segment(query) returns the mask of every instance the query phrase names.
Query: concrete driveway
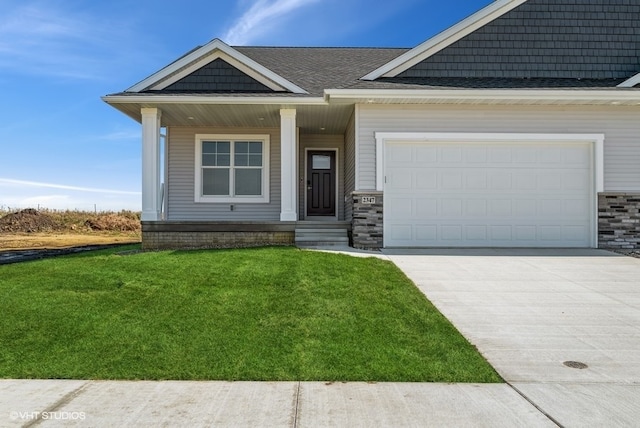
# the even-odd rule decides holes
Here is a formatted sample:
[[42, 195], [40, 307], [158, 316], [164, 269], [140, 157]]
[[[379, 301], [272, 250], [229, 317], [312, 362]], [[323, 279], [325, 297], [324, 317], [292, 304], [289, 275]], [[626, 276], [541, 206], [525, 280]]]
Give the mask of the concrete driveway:
[[640, 424], [640, 260], [600, 250], [496, 250], [492, 249], [472, 250], [453, 249], [449, 250], [386, 250], [385, 254], [406, 273], [447, 318], [476, 346], [508, 383], [557, 423], [564, 426], [630, 426]]

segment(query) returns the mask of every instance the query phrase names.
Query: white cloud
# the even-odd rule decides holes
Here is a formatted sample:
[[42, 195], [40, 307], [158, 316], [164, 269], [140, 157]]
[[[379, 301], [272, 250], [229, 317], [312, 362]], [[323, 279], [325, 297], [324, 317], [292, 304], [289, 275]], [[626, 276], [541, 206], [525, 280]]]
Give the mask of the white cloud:
[[317, 2], [319, 0], [257, 0], [237, 21], [227, 32], [224, 38], [225, 42], [232, 45], [245, 45], [261, 36], [268, 28], [272, 28], [275, 24], [277, 19], [286, 17], [296, 10]]
[[115, 131], [110, 133], [86, 138], [86, 140], [97, 140], [114, 141], [118, 141], [125, 140], [123, 141], [134, 140], [141, 140], [141, 129], [133, 129], [131, 130]]
[[7, 6], [0, 15], [0, 68], [23, 73], [92, 80], [106, 77], [102, 69], [121, 54], [123, 38], [128, 34], [123, 25], [115, 32], [108, 21], [70, 9], [60, 9], [50, 2], [24, 2], [13, 8]]
[[139, 211], [141, 207], [141, 193], [139, 192], [66, 185], [59, 184], [0, 178], [0, 209], [44, 208], [62, 210], [81, 210], [118, 211], [124, 209]]
[[100, 193], [118, 195], [141, 195], [141, 192], [125, 191], [119, 190], [105, 189], [85, 187], [73, 186], [50, 183], [36, 182], [3, 178], [0, 178], [0, 186], [7, 187], [32, 187], [68, 190], [83, 192]]

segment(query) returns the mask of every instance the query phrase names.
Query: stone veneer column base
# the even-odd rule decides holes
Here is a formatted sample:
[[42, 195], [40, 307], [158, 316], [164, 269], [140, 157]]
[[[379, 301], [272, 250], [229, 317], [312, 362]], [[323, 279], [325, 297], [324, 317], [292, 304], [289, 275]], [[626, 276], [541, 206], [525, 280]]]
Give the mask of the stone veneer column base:
[[609, 192], [598, 194], [598, 230], [599, 248], [606, 249], [640, 249], [640, 193], [631, 194], [627, 193]]
[[352, 230], [352, 243], [354, 248], [369, 250], [375, 249], [379, 249], [383, 247], [383, 193], [375, 191], [366, 192], [362, 191], [352, 192], [353, 207]]

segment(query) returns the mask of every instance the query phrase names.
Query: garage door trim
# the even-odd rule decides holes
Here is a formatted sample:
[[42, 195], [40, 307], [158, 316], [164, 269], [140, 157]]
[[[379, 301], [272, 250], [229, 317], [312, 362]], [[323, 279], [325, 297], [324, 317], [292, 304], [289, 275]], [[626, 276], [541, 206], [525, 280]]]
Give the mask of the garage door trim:
[[515, 144], [520, 143], [533, 144], [531, 143], [587, 144], [591, 147], [592, 159], [592, 186], [593, 192], [590, 196], [592, 201], [590, 241], [592, 247], [597, 247], [597, 194], [604, 191], [603, 157], [604, 134], [548, 134], [516, 133], [435, 133], [395, 132], [376, 132], [376, 190], [385, 192], [386, 170], [385, 153], [388, 146], [397, 143], [421, 143], [419, 142], [442, 144], [507, 143]]

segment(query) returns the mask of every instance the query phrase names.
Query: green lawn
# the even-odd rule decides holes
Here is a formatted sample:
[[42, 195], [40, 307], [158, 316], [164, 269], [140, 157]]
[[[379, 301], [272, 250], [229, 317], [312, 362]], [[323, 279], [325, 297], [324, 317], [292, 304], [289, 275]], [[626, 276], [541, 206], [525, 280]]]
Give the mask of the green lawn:
[[495, 371], [392, 263], [373, 258], [360, 258], [288, 248], [229, 250], [122, 253], [127, 247], [0, 267], [0, 378], [260, 380], [388, 381], [501, 382]]

